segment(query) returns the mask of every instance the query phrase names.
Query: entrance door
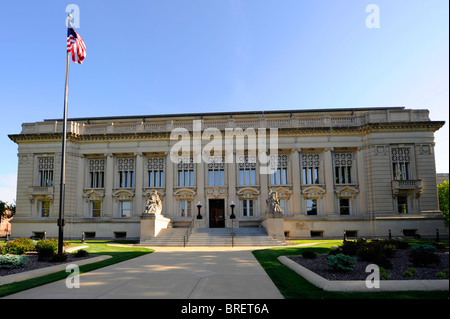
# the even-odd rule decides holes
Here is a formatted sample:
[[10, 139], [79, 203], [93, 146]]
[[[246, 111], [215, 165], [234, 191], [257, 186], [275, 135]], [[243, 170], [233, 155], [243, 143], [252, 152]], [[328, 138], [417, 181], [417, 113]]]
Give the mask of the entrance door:
[[225, 214], [224, 203], [224, 199], [210, 199], [209, 202], [209, 226], [212, 228], [221, 228], [225, 227]]

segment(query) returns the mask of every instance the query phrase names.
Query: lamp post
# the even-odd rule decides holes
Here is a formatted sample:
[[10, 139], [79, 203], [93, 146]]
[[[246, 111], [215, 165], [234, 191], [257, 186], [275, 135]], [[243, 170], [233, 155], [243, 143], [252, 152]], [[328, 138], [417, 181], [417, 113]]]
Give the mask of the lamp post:
[[230, 216], [231, 221], [232, 225], [232, 247], [234, 247], [234, 219], [237, 217], [234, 215], [234, 211], [235, 205], [234, 201], [231, 201], [230, 205], [231, 209], [231, 213], [232, 212]]
[[235, 205], [234, 201], [231, 201], [230, 207], [231, 207], [232, 212], [230, 216], [230, 219], [235, 219], [234, 211]]
[[200, 213], [200, 212], [202, 205], [200, 201], [198, 201], [197, 208], [198, 208], [198, 212], [197, 219], [202, 219], [202, 217]]

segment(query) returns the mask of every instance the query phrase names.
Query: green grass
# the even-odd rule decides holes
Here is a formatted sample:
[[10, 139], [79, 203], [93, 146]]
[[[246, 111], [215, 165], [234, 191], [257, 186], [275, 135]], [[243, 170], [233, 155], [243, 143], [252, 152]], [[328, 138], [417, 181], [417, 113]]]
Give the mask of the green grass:
[[[80, 266], [80, 274], [94, 270], [140, 256], [153, 252], [151, 249], [131, 246], [127, 247], [121, 247], [109, 246], [106, 244], [117, 243], [126, 243], [128, 242], [106, 241], [88, 241], [82, 245], [87, 245], [90, 247], [84, 249], [91, 255], [109, 255], [113, 257], [103, 261], [82, 266]], [[49, 275], [0, 286], [0, 297], [15, 293], [49, 283], [59, 280], [67, 278], [68, 273], [64, 271], [60, 271]], [[71, 242], [71, 245], [80, 245], [80, 241]]]
[[[276, 259], [280, 256], [295, 255], [301, 255], [302, 251], [308, 249], [320, 254], [328, 253], [332, 246], [341, 245], [342, 241], [328, 240], [322, 240], [318, 241], [307, 241], [308, 243], [317, 242], [321, 243], [310, 247], [300, 247], [292, 246], [259, 250], [252, 251], [254, 255], [281, 293], [287, 299], [383, 299], [448, 299], [449, 295], [448, 291], [431, 291], [433, 292], [421, 291], [385, 292], [350, 293], [338, 292], [328, 292], [321, 289], [310, 283], [295, 272], [282, 264]], [[420, 244], [425, 242], [415, 240], [412, 244]], [[306, 240], [301, 242], [306, 244]]]

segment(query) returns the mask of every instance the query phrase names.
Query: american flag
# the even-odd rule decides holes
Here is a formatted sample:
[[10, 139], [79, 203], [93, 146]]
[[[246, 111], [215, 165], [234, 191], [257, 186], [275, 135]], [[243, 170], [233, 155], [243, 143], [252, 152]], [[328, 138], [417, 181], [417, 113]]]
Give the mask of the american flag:
[[86, 55], [86, 48], [83, 40], [79, 34], [72, 28], [68, 28], [67, 35], [67, 52], [71, 52], [73, 62], [81, 64], [84, 59], [85, 59]]

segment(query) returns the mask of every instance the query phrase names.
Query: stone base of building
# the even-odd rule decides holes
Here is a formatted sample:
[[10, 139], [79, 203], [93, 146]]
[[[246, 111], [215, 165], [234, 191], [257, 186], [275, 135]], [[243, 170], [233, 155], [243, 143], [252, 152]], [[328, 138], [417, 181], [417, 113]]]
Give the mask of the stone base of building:
[[[313, 220], [306, 220], [302, 217], [266, 218], [261, 219], [261, 226], [265, 228], [270, 236], [281, 240], [286, 239], [342, 239], [345, 231], [347, 238], [388, 238], [389, 234], [394, 238], [435, 238], [438, 230], [441, 239], [449, 237], [449, 228], [445, 226], [443, 218], [426, 218], [418, 216], [401, 217], [379, 217], [372, 220], [364, 219], [332, 220], [317, 219]], [[115, 239], [142, 240], [142, 236], [157, 236], [158, 232], [155, 225], [156, 220], [145, 219], [125, 221], [71, 221], [67, 219], [64, 229], [64, 240], [80, 240], [84, 231], [86, 239]], [[13, 220], [11, 238], [26, 237], [41, 237], [45, 234], [46, 238], [58, 238], [58, 230], [56, 221], [36, 222]], [[207, 227], [206, 219], [196, 220], [195, 228], [203, 228]], [[234, 227], [242, 227], [236, 218]], [[171, 227], [167, 222], [164, 227]], [[225, 224], [230, 229], [231, 224]], [[153, 226], [153, 235], [151, 230]]]
[[363, 220], [322, 220], [318, 219], [313, 221], [309, 220], [303, 220], [299, 218], [286, 218], [284, 222], [284, 228], [286, 239], [339, 239], [343, 238], [345, 232], [347, 238], [389, 238], [389, 234], [394, 238], [412, 237], [421, 238], [434, 238], [438, 230], [440, 238], [448, 238], [449, 234], [449, 228], [445, 224], [443, 219], [437, 218], [431, 218], [429, 219], [418, 216], [416, 217], [381, 217], [370, 220], [365, 219]]

